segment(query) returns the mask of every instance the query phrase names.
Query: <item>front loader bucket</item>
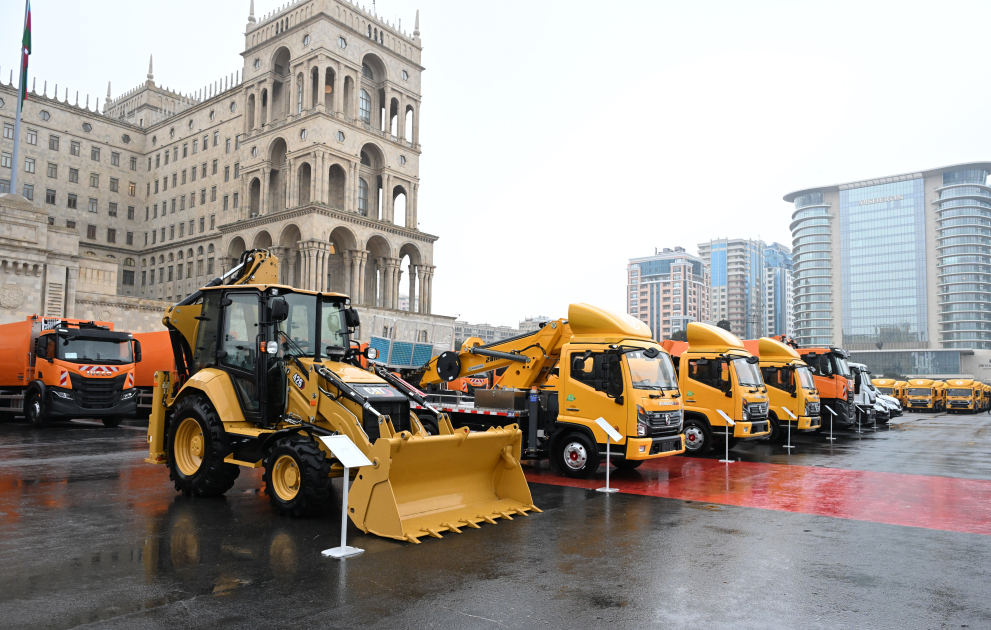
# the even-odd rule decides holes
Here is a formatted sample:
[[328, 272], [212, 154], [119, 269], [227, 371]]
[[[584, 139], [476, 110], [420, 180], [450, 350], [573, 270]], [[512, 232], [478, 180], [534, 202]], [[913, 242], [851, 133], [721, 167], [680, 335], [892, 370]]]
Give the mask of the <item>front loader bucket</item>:
[[495, 523], [497, 518], [511, 519], [514, 514], [527, 516], [527, 511], [539, 511], [534, 505], [519, 461], [522, 435], [516, 424], [508, 427], [494, 427], [485, 432], [469, 432], [467, 428], [459, 429], [448, 435], [414, 436], [404, 433], [399, 437], [377, 439], [369, 455], [374, 466], [362, 468], [352, 484], [348, 498], [350, 516], [355, 525], [367, 533], [414, 542], [425, 536], [441, 537], [440, 532], [449, 531], [460, 533], [463, 527], [478, 528], [481, 522]]

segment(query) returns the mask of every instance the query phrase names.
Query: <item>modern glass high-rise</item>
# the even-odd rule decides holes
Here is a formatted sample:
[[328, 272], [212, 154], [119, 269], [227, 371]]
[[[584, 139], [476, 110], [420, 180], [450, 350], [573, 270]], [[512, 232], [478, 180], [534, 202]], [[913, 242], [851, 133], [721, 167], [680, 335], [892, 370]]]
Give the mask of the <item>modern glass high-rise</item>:
[[791, 249], [776, 242], [764, 248], [764, 336], [793, 335], [793, 328], [793, 265]]
[[971, 163], [906, 174], [797, 191], [784, 197], [796, 207], [792, 216], [793, 260], [794, 336], [805, 345], [840, 345], [850, 350], [954, 348], [991, 348], [991, 187], [986, 186], [991, 163]]
[[733, 333], [742, 338], [755, 339], [763, 335], [765, 330], [764, 293], [764, 253], [766, 245], [763, 241], [750, 239], [734, 239], [724, 238], [698, 244], [699, 255], [710, 269], [712, 284], [710, 292], [710, 314], [713, 321], [728, 320]]

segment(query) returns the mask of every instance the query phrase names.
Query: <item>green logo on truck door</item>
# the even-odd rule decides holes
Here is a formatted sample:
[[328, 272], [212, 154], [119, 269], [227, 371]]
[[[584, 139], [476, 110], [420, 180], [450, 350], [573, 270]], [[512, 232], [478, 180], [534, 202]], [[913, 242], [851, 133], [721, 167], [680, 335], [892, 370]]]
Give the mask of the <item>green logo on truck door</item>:
[[695, 395], [694, 394], [692, 391], [688, 391], [686, 395], [690, 397]]
[[569, 394], [566, 399], [568, 402], [576, 400], [573, 394]]

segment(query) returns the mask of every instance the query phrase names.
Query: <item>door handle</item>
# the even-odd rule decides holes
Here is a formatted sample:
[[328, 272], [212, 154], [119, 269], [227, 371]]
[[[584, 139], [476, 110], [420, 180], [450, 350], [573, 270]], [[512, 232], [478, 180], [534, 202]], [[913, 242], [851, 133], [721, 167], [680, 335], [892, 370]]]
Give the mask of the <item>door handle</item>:
[[580, 411], [580, 409], [575, 407], [568, 407], [567, 410], [570, 411], [576, 411], [574, 412]]

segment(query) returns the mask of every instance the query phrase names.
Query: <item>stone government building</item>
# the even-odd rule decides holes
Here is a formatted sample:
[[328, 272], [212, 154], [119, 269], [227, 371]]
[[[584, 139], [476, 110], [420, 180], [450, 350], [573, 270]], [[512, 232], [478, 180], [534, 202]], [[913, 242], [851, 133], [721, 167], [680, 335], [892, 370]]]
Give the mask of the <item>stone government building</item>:
[[[279, 255], [283, 282], [308, 289], [344, 292], [374, 320], [412, 318], [425, 324], [415, 337], [436, 343], [434, 332], [449, 328], [454, 319], [432, 315], [433, 244], [438, 238], [418, 230], [419, 136], [421, 53], [418, 18], [412, 37], [346, 0], [297, 0], [258, 20], [252, 2], [245, 33], [242, 69], [190, 95], [156, 85], [151, 60], [146, 82], [116, 97], [109, 90], [102, 111], [64, 95], [31, 86], [22, 116], [19, 164], [12, 164], [16, 83], [0, 84], [0, 194], [0, 231], [0, 323], [34, 314], [111, 320], [121, 329], [139, 331], [159, 329], [163, 310], [231, 266], [245, 249], [267, 247]], [[10, 168], [18, 168], [18, 191], [10, 191]], [[409, 298], [408, 312], [399, 312], [401, 288]]]

